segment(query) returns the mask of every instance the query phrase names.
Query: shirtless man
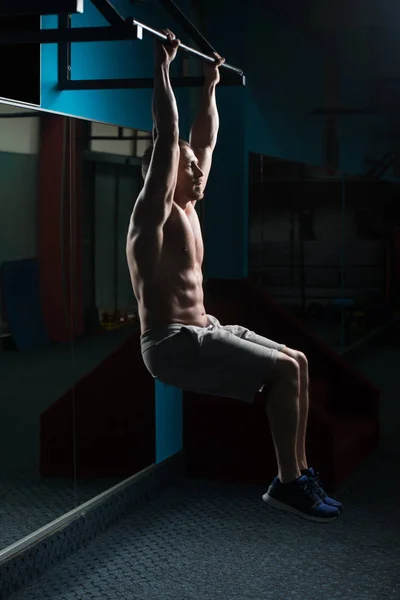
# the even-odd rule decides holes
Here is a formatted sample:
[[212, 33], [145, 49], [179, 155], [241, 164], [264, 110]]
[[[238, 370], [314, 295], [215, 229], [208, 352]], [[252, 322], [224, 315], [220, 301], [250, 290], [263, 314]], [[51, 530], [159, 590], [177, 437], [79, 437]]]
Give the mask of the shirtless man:
[[134, 293], [137, 299], [141, 326], [141, 351], [146, 368], [153, 377], [167, 384], [187, 391], [233, 398], [252, 403], [257, 393], [262, 393], [272, 433], [279, 471], [262, 499], [272, 507], [287, 511], [314, 522], [329, 522], [338, 518], [343, 505], [326, 495], [314, 470], [308, 467], [305, 451], [305, 440], [308, 409], [308, 367], [305, 355], [258, 335], [239, 325], [222, 325], [214, 316], [206, 314], [202, 285], [203, 244], [200, 225], [194, 205], [202, 199], [209, 174], [219, 126], [215, 92], [223, 59], [216, 55], [216, 63], [208, 65], [200, 110], [191, 131], [189, 144], [179, 138], [177, 105], [169, 77], [170, 64], [174, 60], [180, 43], [169, 30], [165, 30], [168, 40], [163, 43], [156, 41], [153, 104], [153, 145], [143, 158], [142, 172], [145, 181], [132, 213], [127, 240], [127, 256]]

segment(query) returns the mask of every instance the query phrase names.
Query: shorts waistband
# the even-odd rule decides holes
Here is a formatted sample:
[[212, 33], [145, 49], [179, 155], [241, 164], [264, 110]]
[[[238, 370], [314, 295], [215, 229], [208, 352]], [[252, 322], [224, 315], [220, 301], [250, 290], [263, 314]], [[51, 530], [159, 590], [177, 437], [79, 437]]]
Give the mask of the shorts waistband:
[[184, 325], [175, 323], [170, 325], [159, 327], [153, 328], [140, 335], [140, 340], [142, 344], [149, 341], [158, 342], [180, 331]]
[[209, 319], [210, 323], [207, 327], [189, 326], [184, 324], [176, 323], [164, 326], [153, 328], [140, 335], [141, 346], [143, 346], [145, 343], [147, 347], [150, 341], [152, 345], [168, 338], [177, 333], [184, 327], [189, 327], [195, 329], [212, 329], [217, 323], [214, 317], [207, 315]]

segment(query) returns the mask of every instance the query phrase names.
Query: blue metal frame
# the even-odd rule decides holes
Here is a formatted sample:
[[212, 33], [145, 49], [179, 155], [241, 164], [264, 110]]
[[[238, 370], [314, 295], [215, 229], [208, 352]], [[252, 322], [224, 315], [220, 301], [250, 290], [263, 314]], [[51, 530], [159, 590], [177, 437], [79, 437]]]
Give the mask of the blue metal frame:
[[[91, 0], [92, 3], [111, 25], [106, 27], [93, 27], [71, 28], [71, 14], [58, 10], [58, 28], [43, 30], [39, 32], [1, 32], [0, 44], [13, 44], [58, 43], [58, 89], [63, 90], [153, 88], [153, 78], [106, 79], [96, 80], [71, 80], [71, 42], [82, 42], [136, 40], [142, 39], [144, 31], [161, 40], [167, 40], [166, 36], [159, 31], [152, 28], [131, 18], [125, 19], [115, 8], [109, 0]], [[187, 18], [172, 0], [160, 0], [161, 3], [204, 52], [195, 49], [181, 44], [180, 49], [197, 56], [203, 60], [212, 63], [216, 59], [211, 55], [216, 51]], [[236, 85], [245, 86], [245, 77], [242, 70], [225, 63], [221, 67], [221, 85], [229, 86]], [[198, 87], [204, 84], [204, 77], [179, 77], [170, 79], [174, 87]], [[39, 3], [40, 10], [45, 10], [48, 5], [53, 5], [55, 0]], [[62, 3], [62, 10], [68, 4], [77, 9], [78, 0]], [[31, 4], [31, 0], [24, 0], [19, 6]], [[10, 2], [6, 4], [11, 7]]]

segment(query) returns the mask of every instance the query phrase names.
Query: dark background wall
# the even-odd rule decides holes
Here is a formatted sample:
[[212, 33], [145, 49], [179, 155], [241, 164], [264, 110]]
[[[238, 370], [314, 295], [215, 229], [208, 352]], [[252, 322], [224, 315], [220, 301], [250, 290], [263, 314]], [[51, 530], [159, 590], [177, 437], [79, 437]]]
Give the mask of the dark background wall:
[[[359, 3], [352, 11], [346, 3], [310, 2], [276, 2], [205, 0], [201, 2], [182, 1], [178, 3], [198, 25], [219, 52], [246, 72], [247, 88], [219, 88], [218, 98], [221, 120], [220, 137], [204, 205], [205, 275], [216, 277], [245, 277], [248, 271], [249, 231], [249, 204], [248, 199], [249, 151], [320, 165], [327, 163], [327, 127], [338, 147], [335, 156], [339, 168], [351, 174], [364, 173], [366, 157], [379, 159], [392, 143], [396, 143], [397, 117], [393, 98], [397, 88], [397, 80], [387, 79], [397, 75], [397, 38], [392, 24], [398, 22], [398, 8], [395, 2], [373, 3], [370, 11], [361, 10]], [[42, 49], [42, 107], [70, 115], [146, 130], [151, 129], [151, 90], [124, 90], [60, 92], [56, 88], [57, 68], [56, 46], [52, 45]], [[152, 76], [152, 40], [147, 38], [142, 42], [78, 44], [73, 47], [73, 78]], [[170, 27], [186, 42], [191, 43], [165, 12], [153, 3], [129, 3], [115, 0], [115, 5], [127, 16], [132, 14], [155, 27]], [[187, 135], [198, 97], [198, 91], [178, 90], [177, 94], [183, 135]], [[168, 427], [160, 424], [158, 432], [161, 451], [159, 456], [164, 457], [180, 449], [180, 435], [167, 433]], [[91, 4], [86, 2], [85, 14], [73, 18], [73, 26], [104, 25], [104, 21]], [[315, 115], [315, 110], [329, 105], [346, 107], [354, 112], [349, 115]], [[170, 414], [171, 424], [179, 418], [181, 408], [178, 402]], [[55, 18], [44, 18], [43, 27], [55, 26]], [[183, 66], [177, 61], [174, 72], [179, 73]], [[157, 395], [160, 402], [164, 391], [158, 386]]]

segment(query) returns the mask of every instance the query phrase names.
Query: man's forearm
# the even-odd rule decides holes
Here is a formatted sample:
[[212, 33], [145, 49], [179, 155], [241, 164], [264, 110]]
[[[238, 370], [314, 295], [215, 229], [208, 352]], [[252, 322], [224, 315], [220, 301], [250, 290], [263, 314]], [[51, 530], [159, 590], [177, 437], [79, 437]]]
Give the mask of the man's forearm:
[[179, 127], [179, 118], [177, 105], [175, 96], [172, 89], [169, 76], [169, 65], [165, 64], [160, 64], [155, 67], [154, 76], [153, 105], [153, 115], [154, 123], [153, 138], [157, 137], [161, 134], [166, 133], [172, 133], [177, 134]]
[[217, 141], [219, 126], [219, 118], [216, 100], [216, 83], [208, 84], [206, 83], [203, 89], [200, 108], [192, 127], [190, 137], [190, 143], [193, 148], [202, 148], [211, 147], [213, 150]]

